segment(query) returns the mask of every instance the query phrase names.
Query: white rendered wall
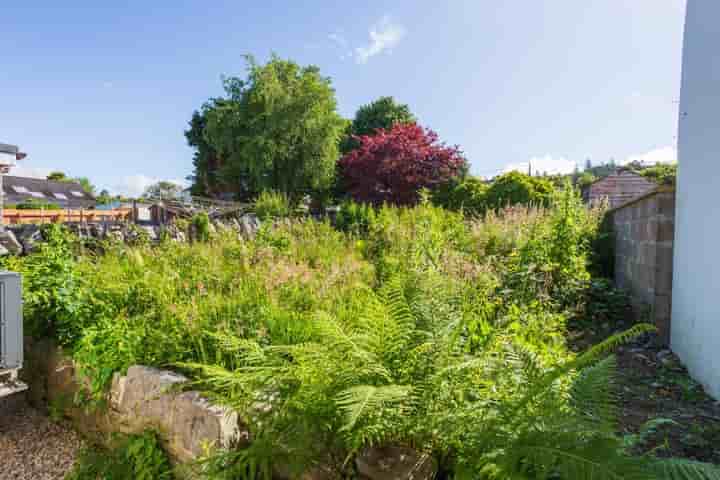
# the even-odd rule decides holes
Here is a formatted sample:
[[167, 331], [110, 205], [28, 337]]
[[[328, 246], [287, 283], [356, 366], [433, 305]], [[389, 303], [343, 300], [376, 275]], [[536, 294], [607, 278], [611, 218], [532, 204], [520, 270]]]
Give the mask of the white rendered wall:
[[702, 383], [714, 398], [720, 398], [720, 0], [688, 0], [684, 42], [678, 147], [679, 169], [676, 202], [671, 346], [688, 368], [693, 377]]

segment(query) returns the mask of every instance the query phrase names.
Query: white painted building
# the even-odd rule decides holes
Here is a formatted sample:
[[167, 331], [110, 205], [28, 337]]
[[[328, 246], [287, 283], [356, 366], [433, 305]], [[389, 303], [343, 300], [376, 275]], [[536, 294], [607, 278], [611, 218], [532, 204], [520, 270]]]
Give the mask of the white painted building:
[[686, 365], [695, 379], [701, 382], [714, 397], [720, 398], [720, 50], [720, 0], [688, 0], [685, 29], [678, 143], [679, 167], [676, 206], [671, 347]]

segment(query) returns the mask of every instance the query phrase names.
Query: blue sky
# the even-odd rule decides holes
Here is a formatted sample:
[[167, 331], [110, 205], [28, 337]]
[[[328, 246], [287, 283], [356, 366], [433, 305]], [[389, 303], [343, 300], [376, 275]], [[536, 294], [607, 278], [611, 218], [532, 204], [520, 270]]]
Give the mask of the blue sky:
[[422, 124], [436, 130], [444, 141], [461, 146], [477, 175], [490, 175], [512, 166], [525, 169], [528, 161], [541, 170], [566, 170], [590, 157], [595, 162], [636, 158], [665, 161], [674, 158], [685, 0], [447, 0], [365, 1], [361, 2], [173, 0], [108, 2], [86, 1], [4, 2], [0, 51], [0, 142], [17, 144], [30, 154], [16, 173], [41, 174], [58, 168], [74, 176], [88, 176], [95, 184], [118, 192], [136, 193], [156, 179], [182, 179], [191, 172], [191, 153], [182, 134], [191, 115], [208, 97], [221, 94], [220, 76], [244, 74], [243, 54], [249, 53], [264, 61], [273, 52], [303, 64], [315, 64], [334, 81], [340, 112], [350, 118], [359, 106], [387, 94], [409, 105]]

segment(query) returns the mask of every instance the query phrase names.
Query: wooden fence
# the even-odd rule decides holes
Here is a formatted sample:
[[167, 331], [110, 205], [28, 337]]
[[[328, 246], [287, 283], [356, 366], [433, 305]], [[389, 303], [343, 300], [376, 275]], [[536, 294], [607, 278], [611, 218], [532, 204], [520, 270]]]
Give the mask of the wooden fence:
[[16, 209], [3, 209], [3, 224], [27, 224], [50, 223], [81, 222], [115, 222], [129, 220], [132, 215], [132, 209], [128, 208], [120, 208], [122, 209], [104, 210], [94, 210], [72, 209], [54, 210], [36, 209], [32, 210]]

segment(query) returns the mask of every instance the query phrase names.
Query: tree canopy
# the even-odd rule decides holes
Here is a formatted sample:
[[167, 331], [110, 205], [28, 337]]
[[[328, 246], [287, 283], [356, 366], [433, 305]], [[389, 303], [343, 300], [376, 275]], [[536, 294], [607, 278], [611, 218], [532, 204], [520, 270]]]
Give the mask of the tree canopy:
[[351, 150], [358, 147], [358, 143], [353, 136], [369, 135], [373, 135], [378, 129], [389, 130], [397, 124], [402, 124], [415, 123], [416, 119], [410, 111], [408, 105], [397, 103], [393, 97], [388, 96], [384, 96], [366, 105], [361, 106], [357, 111], [353, 120], [347, 129], [346, 136], [343, 140], [341, 147], [343, 154], [347, 153]]
[[458, 148], [449, 146], [439, 142], [437, 134], [416, 124], [411, 124], [397, 124], [389, 130], [378, 129], [375, 134], [355, 137], [359, 146], [341, 158], [339, 166], [343, 182], [355, 200], [374, 203], [415, 204], [419, 198], [419, 189], [431, 189], [444, 184], [467, 171], [467, 163]]
[[509, 205], [524, 204], [547, 205], [551, 199], [554, 189], [553, 184], [549, 181], [540, 177], [535, 177], [515, 171], [513, 171], [499, 176], [495, 178], [486, 193], [486, 207], [495, 209], [504, 207]]
[[221, 164], [221, 160], [217, 152], [209, 143], [205, 137], [204, 130], [207, 122], [206, 115], [216, 104], [216, 100], [211, 100], [204, 104], [200, 111], [193, 112], [188, 129], [184, 132], [187, 142], [194, 150], [193, 161], [194, 173], [187, 178], [191, 183], [192, 194], [204, 196], [212, 196], [216, 191], [228, 189], [228, 185], [222, 185], [222, 180], [216, 175]]
[[160, 181], [147, 187], [144, 192], [143, 196], [149, 198], [155, 198], [168, 199], [177, 198], [183, 190], [182, 186], [170, 181]]
[[656, 165], [644, 168], [639, 170], [639, 174], [650, 180], [662, 185], [675, 185], [676, 181], [678, 163], [665, 164], [657, 163]]
[[68, 182], [73, 180], [67, 176], [64, 172], [58, 171], [54, 171], [47, 175], [46, 179], [50, 181], [55, 181]]
[[[213, 182], [233, 185], [237, 193], [255, 193], [269, 189], [281, 192], [293, 199], [311, 190], [328, 188], [332, 183], [337, 159], [339, 155], [338, 144], [346, 123], [336, 111], [336, 97], [329, 78], [323, 77], [316, 66], [301, 67], [294, 62], [273, 56], [267, 64], [261, 65], [248, 55], [248, 78], [229, 77], [224, 80], [225, 97], [211, 100], [191, 119], [191, 129], [186, 133], [189, 143], [197, 148], [195, 182], [206, 182], [214, 175]], [[209, 165], [212, 158], [216, 159], [216, 165]]]

